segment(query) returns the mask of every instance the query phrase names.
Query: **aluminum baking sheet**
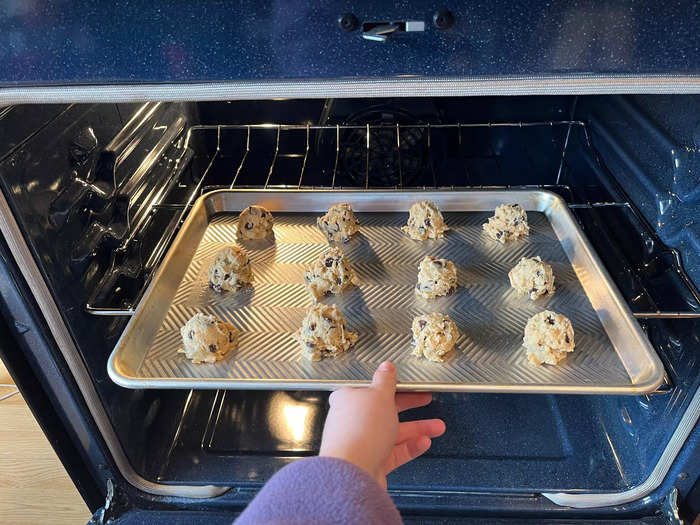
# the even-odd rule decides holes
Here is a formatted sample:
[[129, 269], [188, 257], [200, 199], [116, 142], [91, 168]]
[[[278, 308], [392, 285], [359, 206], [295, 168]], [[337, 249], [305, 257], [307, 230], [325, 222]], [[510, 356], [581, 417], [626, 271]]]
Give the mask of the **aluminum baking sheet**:
[[[434, 192], [314, 191], [222, 191], [206, 194], [197, 201], [109, 359], [108, 372], [115, 382], [129, 388], [323, 389], [367, 384], [377, 364], [388, 358], [397, 365], [399, 389], [432, 391], [633, 394], [653, 391], [663, 380], [663, 366], [561, 198], [547, 191], [438, 191]], [[334, 203], [350, 201], [361, 223], [360, 233], [342, 247], [359, 277], [359, 285], [342, 294], [325, 299], [341, 307], [350, 328], [361, 336], [353, 348], [340, 358], [311, 362], [303, 358], [292, 336], [312, 302], [304, 287], [303, 269], [328, 247], [315, 223], [316, 217]], [[275, 215], [274, 240], [243, 241], [253, 263], [254, 284], [238, 293], [218, 294], [207, 287], [206, 268], [217, 250], [236, 241], [237, 212], [254, 202], [269, 208]], [[547, 308], [570, 317], [575, 331], [576, 350], [557, 366], [535, 366], [528, 364], [521, 337], [528, 318]], [[242, 331], [238, 348], [216, 364], [192, 364], [181, 353], [180, 327], [196, 312], [206, 312], [235, 324]], [[411, 355], [411, 321], [415, 315], [435, 311], [447, 313], [457, 324], [462, 335], [449, 361], [434, 364]], [[533, 302], [510, 289], [507, 273], [523, 256], [538, 256], [553, 265], [556, 293]], [[451, 259], [458, 267], [458, 291], [447, 297], [427, 301], [414, 295], [418, 262], [427, 254]], [[517, 202], [527, 210], [531, 233], [527, 238], [502, 245], [485, 237], [481, 225], [499, 204]], [[413, 202], [428, 199], [438, 203], [450, 228], [444, 239], [421, 242], [409, 239], [401, 230]]]

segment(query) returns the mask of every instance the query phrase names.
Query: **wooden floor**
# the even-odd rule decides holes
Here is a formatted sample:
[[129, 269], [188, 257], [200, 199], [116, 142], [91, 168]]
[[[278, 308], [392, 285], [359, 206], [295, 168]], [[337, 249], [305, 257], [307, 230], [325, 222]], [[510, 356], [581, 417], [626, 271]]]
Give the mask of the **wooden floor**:
[[[4, 525], [25, 525], [41, 523], [62, 524], [85, 524], [90, 518], [89, 511], [20, 394], [16, 394], [0, 401], [0, 522]], [[12, 380], [0, 361], [0, 384], [11, 384]], [[14, 387], [0, 386], [0, 398], [17, 391]]]

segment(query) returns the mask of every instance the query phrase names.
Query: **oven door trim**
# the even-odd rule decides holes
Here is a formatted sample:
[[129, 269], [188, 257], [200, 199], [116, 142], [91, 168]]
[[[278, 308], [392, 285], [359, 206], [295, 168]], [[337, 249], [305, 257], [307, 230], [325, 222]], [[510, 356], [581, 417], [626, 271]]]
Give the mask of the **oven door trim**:
[[330, 98], [424, 97], [540, 95], [633, 94], [700, 94], [700, 75], [623, 75], [570, 74], [566, 75], [449, 77], [400, 77], [350, 78], [326, 80], [306, 79], [267, 80], [148, 84], [97, 84], [34, 86], [0, 86], [0, 105], [32, 103], [88, 103], [107, 102], [114, 103], [160, 101], [257, 100], [276, 98], [305, 98], [309, 99]]
[[199, 486], [169, 485], [155, 483], [141, 477], [132, 467], [116, 435], [83, 362], [54, 300], [26, 243], [4, 195], [0, 191], [0, 230], [3, 234], [12, 254], [44, 315], [50, 330], [85, 400], [87, 406], [120, 472], [127, 481], [137, 489], [153, 495], [199, 499], [217, 497], [228, 491], [232, 487], [208, 485]]

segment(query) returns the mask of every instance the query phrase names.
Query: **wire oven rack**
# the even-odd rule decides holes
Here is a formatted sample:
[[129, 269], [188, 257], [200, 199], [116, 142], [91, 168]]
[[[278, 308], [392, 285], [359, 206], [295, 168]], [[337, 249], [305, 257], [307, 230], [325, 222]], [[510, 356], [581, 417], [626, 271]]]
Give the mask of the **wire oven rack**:
[[[159, 192], [148, 205], [147, 211], [126, 237], [119, 249], [126, 252], [143, 229], [160, 214], [174, 215], [173, 225], [156, 242], [145, 263], [143, 285], [130, 304], [116, 306], [96, 303], [95, 297], [110, 297], [109, 290], [96, 290], [85, 308], [90, 314], [104, 316], [131, 316], [155, 270], [195, 200], [205, 191], [224, 188], [303, 189], [400, 189], [515, 188], [546, 188], [562, 195], [573, 212], [606, 208], [621, 208], [628, 211], [634, 219], [659, 246], [663, 245], [652, 228], [611, 174], [601, 171], [616, 198], [593, 201], [565, 182], [570, 139], [576, 135], [598, 164], [603, 165], [592, 146], [585, 122], [573, 120], [557, 121], [435, 124], [295, 125], [285, 124], [197, 125], [188, 127], [182, 150], [190, 162], [194, 152], [209, 151], [200, 161], [203, 170], [191, 185], [182, 184], [184, 165], [174, 169], [167, 186], [186, 190], [181, 202], [168, 202], [168, 192]], [[516, 132], [520, 141], [551, 141], [551, 152], [545, 165], [537, 165], [525, 147], [514, 155], [531, 164], [526, 171], [537, 174], [539, 184], [502, 184], [503, 145], [497, 136], [499, 132]], [[664, 249], [671, 256], [674, 273], [689, 298], [689, 309], [668, 311], [658, 307], [651, 294], [641, 285], [649, 299], [650, 309], [633, 313], [637, 318], [700, 318], [700, 296], [683, 269], [680, 255], [674, 249]], [[464, 176], [457, 185], [443, 182], [429, 163], [414, 162], [416, 148], [422, 148], [428, 158], [437, 156], [434, 137], [437, 133], [444, 141], [446, 133], [459, 152], [458, 164], [464, 167]], [[489, 175], [485, 178], [469, 168], [477, 160], [487, 162]], [[262, 137], [265, 163], [251, 158], [262, 148], [254, 139]], [[469, 150], [469, 141], [475, 140], [483, 142], [479, 154]], [[378, 171], [391, 173], [391, 181], [384, 176], [378, 185], [373, 178]], [[429, 174], [415, 183], [415, 174], [416, 168]], [[352, 154], [352, 166], [346, 161], [348, 152]], [[635, 268], [625, 268], [632, 274]]]

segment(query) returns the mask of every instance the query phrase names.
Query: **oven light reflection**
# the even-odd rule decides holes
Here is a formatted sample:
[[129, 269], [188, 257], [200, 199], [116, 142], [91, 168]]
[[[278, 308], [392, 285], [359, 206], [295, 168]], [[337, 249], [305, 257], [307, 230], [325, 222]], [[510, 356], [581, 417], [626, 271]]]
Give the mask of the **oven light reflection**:
[[306, 428], [306, 421], [309, 411], [309, 407], [300, 405], [293, 405], [289, 404], [284, 407], [284, 414], [288, 428], [292, 437], [295, 441], [301, 441], [304, 439]]

